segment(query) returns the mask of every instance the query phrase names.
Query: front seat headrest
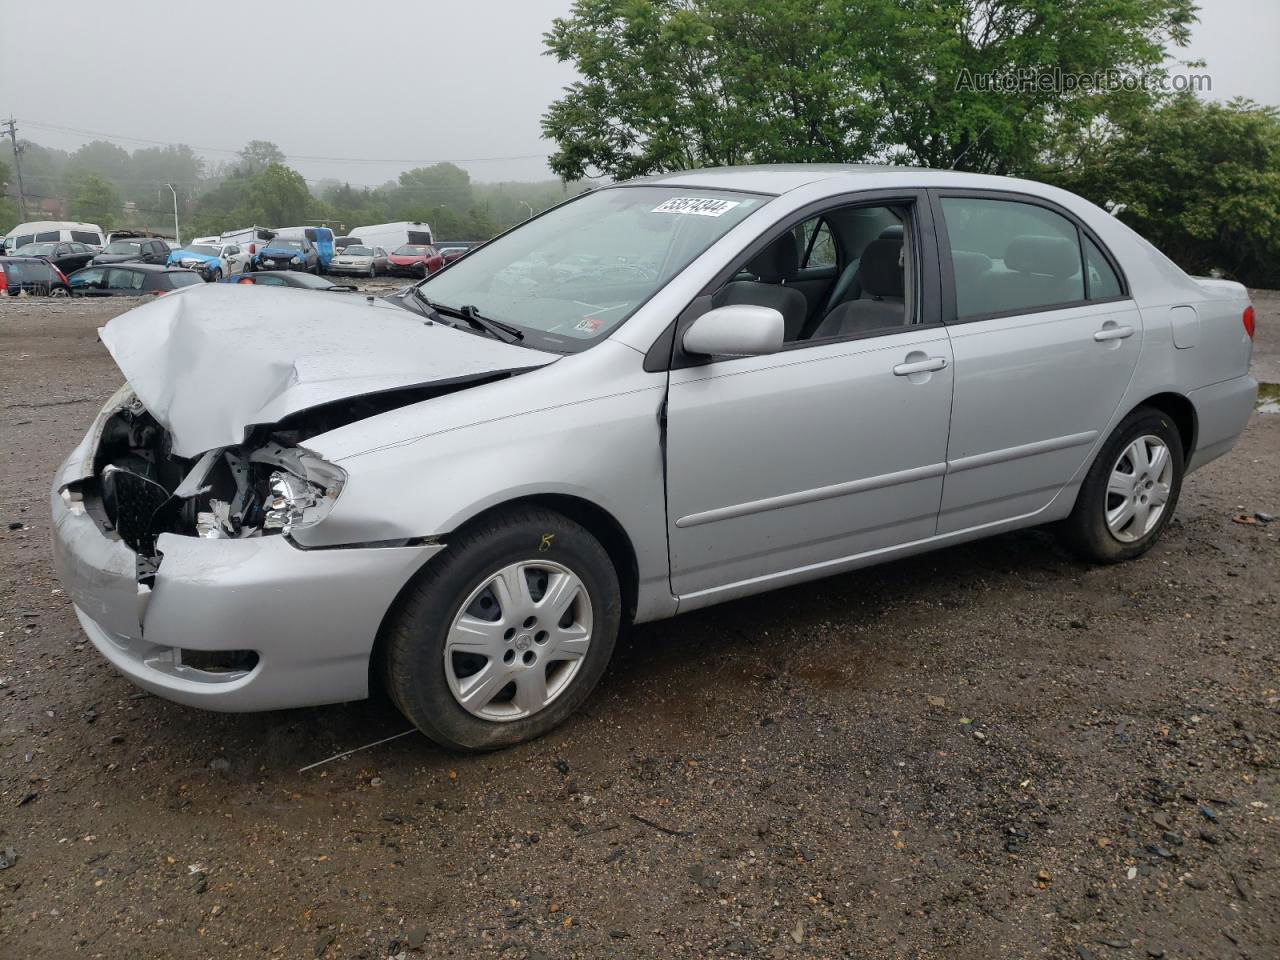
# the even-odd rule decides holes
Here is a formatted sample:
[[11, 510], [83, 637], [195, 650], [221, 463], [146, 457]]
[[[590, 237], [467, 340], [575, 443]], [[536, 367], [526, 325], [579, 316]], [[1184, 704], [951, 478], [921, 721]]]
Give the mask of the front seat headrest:
[[902, 240], [878, 239], [870, 242], [862, 253], [859, 268], [859, 275], [863, 290], [875, 297], [904, 298], [904, 274], [902, 260], [904, 246]]
[[792, 278], [798, 270], [799, 260], [793, 233], [786, 233], [778, 238], [752, 259], [746, 266], [747, 271], [766, 283], [777, 283]]
[[904, 239], [904, 227], [900, 224], [896, 224], [884, 228], [879, 235], [879, 239], [895, 239], [900, 241]]
[[1060, 278], [1073, 276], [1080, 271], [1081, 259], [1078, 245], [1063, 237], [1022, 235], [1014, 238], [1009, 244], [1005, 254], [1004, 261], [1006, 267], [1017, 272], [1044, 275]]

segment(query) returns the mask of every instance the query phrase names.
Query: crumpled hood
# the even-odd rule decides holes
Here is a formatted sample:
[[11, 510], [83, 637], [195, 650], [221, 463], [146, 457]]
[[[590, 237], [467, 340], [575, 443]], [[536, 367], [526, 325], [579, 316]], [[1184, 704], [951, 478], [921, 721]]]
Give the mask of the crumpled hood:
[[368, 302], [321, 292], [213, 283], [157, 299], [113, 319], [99, 330], [100, 338], [150, 414], [169, 431], [174, 454], [191, 458], [211, 449], [242, 443], [248, 427], [278, 422], [286, 416], [330, 402], [407, 387], [447, 384], [507, 371], [540, 367], [557, 359], [557, 355], [505, 343], [438, 324], [427, 325], [419, 315], [383, 301]]

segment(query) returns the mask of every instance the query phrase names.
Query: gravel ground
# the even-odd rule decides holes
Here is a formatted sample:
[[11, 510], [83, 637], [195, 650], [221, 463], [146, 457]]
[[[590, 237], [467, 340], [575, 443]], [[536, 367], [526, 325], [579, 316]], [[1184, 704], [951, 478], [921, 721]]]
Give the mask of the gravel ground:
[[[82, 636], [51, 569], [46, 495], [50, 475], [119, 378], [93, 331], [130, 303], [0, 301], [0, 867], [0, 944], [4, 957], [640, 958], [704, 957], [1015, 958], [1280, 957], [1280, 621], [1276, 524], [1232, 522], [1239, 515], [1280, 514], [1280, 416], [1257, 414], [1235, 452], [1190, 478], [1165, 540], [1139, 562], [1103, 570], [1073, 562], [1042, 532], [1028, 531], [722, 606], [631, 631], [588, 708], [546, 739], [493, 756], [449, 756], [414, 734], [303, 773], [304, 764], [404, 731], [407, 724], [382, 701], [243, 717], [203, 713], [143, 695], [109, 668]], [[1280, 294], [1259, 293], [1259, 378], [1280, 383]]]

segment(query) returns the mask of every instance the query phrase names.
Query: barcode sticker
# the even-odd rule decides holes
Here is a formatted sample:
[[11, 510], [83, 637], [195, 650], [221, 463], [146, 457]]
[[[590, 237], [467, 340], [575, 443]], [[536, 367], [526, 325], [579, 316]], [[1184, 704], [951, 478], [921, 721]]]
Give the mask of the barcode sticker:
[[688, 197], [674, 197], [662, 203], [651, 212], [716, 217], [720, 216], [739, 205], [741, 201], [732, 201], [708, 198]]

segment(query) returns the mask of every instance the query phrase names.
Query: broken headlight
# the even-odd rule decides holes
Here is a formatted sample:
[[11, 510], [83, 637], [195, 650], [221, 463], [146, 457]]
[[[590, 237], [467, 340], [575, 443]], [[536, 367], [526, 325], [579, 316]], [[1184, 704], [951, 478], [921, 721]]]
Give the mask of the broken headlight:
[[285, 534], [314, 525], [324, 519], [330, 511], [345, 482], [346, 474], [338, 467], [309, 455], [297, 457], [297, 463], [306, 478], [296, 472], [282, 469], [272, 472], [268, 481], [268, 495], [263, 502], [264, 516], [262, 526], [264, 530], [278, 530]]

